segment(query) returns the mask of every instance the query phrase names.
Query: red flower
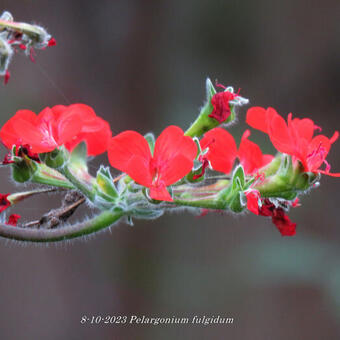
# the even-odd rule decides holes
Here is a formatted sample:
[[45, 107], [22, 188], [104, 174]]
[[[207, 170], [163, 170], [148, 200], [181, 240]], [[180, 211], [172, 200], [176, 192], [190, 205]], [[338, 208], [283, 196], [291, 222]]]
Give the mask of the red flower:
[[51, 108], [46, 108], [37, 115], [33, 112], [28, 110], [19, 110], [2, 128], [0, 132], [0, 137], [5, 146], [10, 149], [14, 145], [20, 145], [27, 144], [31, 146], [31, 153], [40, 153], [49, 152], [64, 144], [70, 152], [76, 145], [82, 141], [87, 142], [88, 151], [88, 155], [96, 155], [106, 151], [111, 134], [111, 131], [108, 123], [96, 115], [92, 108], [83, 104], [74, 104], [69, 106], [58, 105]]
[[0, 194], [0, 213], [7, 209], [7, 208], [11, 206], [11, 202], [6, 198], [10, 195], [8, 194]]
[[[246, 120], [249, 125], [268, 134], [275, 148], [279, 151], [293, 156], [293, 160], [297, 159], [301, 162], [306, 172], [321, 173], [339, 177], [340, 173], [334, 174], [329, 173], [330, 167], [326, 160], [326, 157], [332, 144], [337, 140], [339, 133], [336, 131], [330, 139], [323, 135], [318, 135], [313, 137], [315, 129], [319, 129], [311, 119], [292, 119], [292, 114], [288, 114], [288, 123], [272, 108], [265, 109], [260, 107], [254, 107], [248, 110]], [[326, 170], [320, 170], [319, 168], [324, 162], [326, 165]]]
[[263, 155], [261, 150], [258, 145], [248, 140], [250, 133], [249, 129], [245, 131], [242, 137], [240, 145], [238, 150], [233, 136], [225, 130], [221, 128], [214, 128], [206, 133], [200, 142], [202, 150], [208, 147], [209, 148], [208, 152], [203, 156], [209, 160], [213, 169], [227, 174], [231, 172], [235, 159], [238, 157], [243, 167], [246, 174], [252, 174], [270, 162], [274, 157], [270, 155]]
[[208, 148], [208, 152], [204, 156], [205, 159], [209, 160], [213, 169], [217, 171], [222, 172], [227, 174], [231, 172], [234, 162], [237, 156], [237, 147], [235, 141], [233, 137], [230, 133], [225, 130], [221, 128], [214, 128], [206, 133], [200, 141], [200, 145], [202, 150]]
[[17, 224], [18, 220], [22, 217], [21, 216], [17, 214], [13, 214], [11, 215], [10, 215], [7, 222], [5, 223], [6, 225], [17, 226]]
[[149, 145], [145, 138], [137, 132], [131, 131], [125, 131], [112, 138], [108, 149], [108, 153], [110, 164], [114, 167], [126, 173], [139, 184], [144, 186], [150, 188], [150, 197], [157, 200], [168, 201], [173, 201], [166, 187], [176, 182], [181, 179], [190, 172], [193, 166], [193, 162], [197, 154], [197, 147], [194, 141], [190, 137], [184, 136], [183, 132], [179, 127], [173, 126], [168, 126], [156, 140], [153, 156], [151, 153]]

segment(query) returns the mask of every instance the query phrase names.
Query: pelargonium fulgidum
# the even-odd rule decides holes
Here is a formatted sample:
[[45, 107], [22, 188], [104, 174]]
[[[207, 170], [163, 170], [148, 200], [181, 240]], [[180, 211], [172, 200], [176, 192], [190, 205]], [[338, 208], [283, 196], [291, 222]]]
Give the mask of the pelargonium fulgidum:
[[[92, 108], [84, 104], [60, 105], [45, 109], [37, 115], [29, 110], [19, 110], [0, 130], [0, 140], [11, 152], [1, 165], [11, 167], [13, 179], [19, 183], [28, 182], [77, 191], [76, 199], [67, 207], [63, 206], [60, 219], [56, 218], [40, 233], [35, 233], [44, 222], [44, 218], [37, 221], [38, 227], [13, 226], [17, 224], [19, 215], [13, 215], [7, 223], [0, 225], [0, 235], [8, 235], [16, 239], [24, 238], [29, 234], [29, 240], [61, 240], [91, 233], [109, 226], [124, 216], [130, 223], [133, 218], [154, 219], [164, 212], [189, 207], [194, 210], [229, 211], [237, 213], [247, 210], [257, 215], [269, 217], [283, 236], [293, 236], [297, 227], [286, 214], [289, 208], [294, 206], [298, 196], [313, 186], [320, 177], [306, 172], [330, 174], [326, 157], [331, 145], [338, 137], [337, 131], [331, 139], [321, 135], [313, 137], [316, 126], [310, 119], [293, 119], [289, 114], [287, 123], [272, 109], [253, 108], [248, 111], [247, 118], [248, 124], [267, 133], [279, 153], [275, 156], [263, 154], [259, 146], [249, 139], [249, 129], [243, 133], [239, 147], [230, 133], [218, 126], [230, 118], [230, 104], [245, 103], [232, 91], [216, 92], [210, 80], [207, 80], [207, 101], [197, 118], [185, 133], [178, 126], [167, 126], [155, 141], [152, 135], [144, 136], [134, 131], [125, 131], [113, 137], [108, 123], [96, 115]], [[79, 225], [59, 228], [55, 226], [73, 213], [75, 206], [89, 200], [89, 208], [94, 207], [100, 211], [99, 215]], [[109, 168], [101, 166], [94, 177], [88, 171], [87, 162], [89, 156], [94, 156], [107, 151], [110, 165], [124, 173], [112, 178]], [[45, 189], [2, 196], [0, 212], [33, 194], [42, 193]], [[212, 171], [205, 175], [204, 169], [210, 165]], [[325, 162], [326, 170], [318, 169]], [[228, 176], [222, 176], [214, 172], [222, 172]], [[196, 166], [198, 162], [202, 163], [200, 170]], [[62, 146], [73, 153], [64, 152]]]
[[87, 143], [88, 156], [94, 156], [105, 152], [112, 134], [109, 124], [101, 118], [97, 116], [92, 108], [84, 104], [73, 104], [68, 106], [58, 105], [51, 108], [47, 107], [37, 115], [33, 112], [29, 110], [19, 110], [1, 129], [0, 134], [0, 138], [3, 144], [9, 149], [14, 145], [29, 145], [31, 153], [44, 153], [52, 151], [63, 144], [70, 151], [78, 144], [83, 141]]
[[[332, 144], [338, 139], [339, 134], [337, 130], [330, 139], [323, 135], [314, 136], [314, 131], [320, 129], [311, 119], [307, 118], [302, 119], [296, 118], [292, 119], [292, 113], [289, 114], [287, 122], [272, 108], [265, 109], [261, 107], [254, 107], [249, 109], [247, 113], [246, 122], [252, 127], [268, 134], [271, 141], [276, 149], [281, 152], [292, 156], [294, 160], [299, 160], [302, 164], [305, 172], [319, 173], [337, 177], [339, 177], [340, 173], [330, 173], [330, 166], [326, 160], [327, 156]], [[326, 166], [325, 170], [321, 170], [320, 167], [324, 162]]]
[[206, 133], [200, 142], [202, 150], [208, 148], [207, 154], [206, 152], [203, 157], [210, 162], [212, 169], [227, 174], [231, 172], [236, 158], [238, 158], [246, 174], [252, 174], [272, 161], [273, 157], [272, 155], [263, 154], [259, 146], [247, 138], [250, 136], [250, 131], [246, 130], [242, 136], [240, 145], [238, 150], [234, 138], [229, 132], [221, 128], [214, 128]]
[[197, 147], [194, 141], [189, 137], [184, 135], [183, 131], [178, 126], [168, 126], [160, 135], [156, 140], [153, 153], [151, 151], [147, 140], [140, 134], [134, 131], [125, 131], [112, 138], [109, 144], [108, 153], [109, 161], [112, 166], [128, 174], [137, 183], [146, 187], [150, 188], [150, 197], [156, 200], [169, 201], [173, 200], [166, 187], [170, 186], [180, 180], [192, 170], [193, 166], [193, 162], [197, 154]]

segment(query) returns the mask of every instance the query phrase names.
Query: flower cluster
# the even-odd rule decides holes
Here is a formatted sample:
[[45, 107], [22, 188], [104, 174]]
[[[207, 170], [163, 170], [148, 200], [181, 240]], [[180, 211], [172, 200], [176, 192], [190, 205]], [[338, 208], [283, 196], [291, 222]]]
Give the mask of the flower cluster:
[[36, 25], [18, 22], [14, 22], [12, 14], [6, 11], [0, 16], [0, 76], [4, 76], [4, 83], [7, 84], [10, 77], [10, 73], [8, 68], [12, 58], [13, 54], [20, 50], [24, 51], [26, 55], [30, 57], [31, 61], [35, 62], [35, 49], [44, 49], [47, 47], [56, 45], [56, 41], [43, 27]]
[[[132, 218], [156, 218], [165, 211], [185, 206], [204, 211], [229, 210], [237, 213], [247, 210], [257, 215], [270, 217], [282, 236], [293, 236], [296, 232], [296, 226], [286, 214], [290, 207], [298, 206], [299, 196], [318, 182], [321, 174], [340, 177], [338, 173], [330, 173], [330, 166], [326, 160], [327, 155], [338, 136], [337, 131], [330, 139], [323, 135], [313, 135], [318, 128], [310, 118], [298, 119], [289, 114], [287, 123], [273, 108], [252, 107], [247, 112], [246, 121], [250, 126], [267, 133], [278, 153], [274, 155], [264, 154], [258, 145], [250, 140], [250, 130], [245, 130], [238, 147], [233, 136], [219, 125], [232, 121], [236, 105], [246, 104], [247, 100], [234, 93], [229, 87], [218, 93], [208, 79], [207, 84], [207, 102], [203, 107], [197, 119], [186, 132], [176, 126], [167, 126], [156, 140], [151, 132], [144, 136], [134, 131], [125, 131], [113, 136], [108, 122], [97, 116], [93, 109], [85, 104], [61, 105], [45, 108], [38, 115], [29, 110], [20, 110], [0, 129], [0, 140], [10, 150], [3, 163], [12, 167], [12, 178], [18, 182], [29, 182], [78, 190], [97, 208], [114, 214], [115, 218], [126, 216], [130, 222]], [[89, 156], [95, 156], [106, 152], [108, 160], [112, 167], [123, 173], [112, 179], [109, 169], [101, 166], [95, 178], [88, 172], [87, 163]], [[16, 203], [39, 191], [1, 195], [0, 213]], [[11, 215], [7, 224], [15, 226], [20, 215]], [[322, 163], [326, 169], [321, 170]]]

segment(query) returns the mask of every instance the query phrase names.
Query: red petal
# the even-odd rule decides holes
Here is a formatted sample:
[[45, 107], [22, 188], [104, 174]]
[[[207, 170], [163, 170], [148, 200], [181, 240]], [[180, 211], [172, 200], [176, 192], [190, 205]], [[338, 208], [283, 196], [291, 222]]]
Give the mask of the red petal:
[[308, 146], [306, 159], [304, 165], [306, 165], [308, 169], [305, 170], [307, 171], [316, 171], [323, 163], [326, 158], [331, 146], [331, 142], [330, 141], [326, 136], [322, 135], [317, 135], [319, 136], [314, 137], [311, 142]]
[[7, 148], [11, 149], [13, 145], [20, 144], [22, 143], [22, 136], [16, 131], [15, 127], [19, 119], [24, 126], [27, 122], [31, 122], [34, 126], [37, 117], [35, 113], [29, 110], [19, 110], [11, 119], [7, 121], [1, 129], [0, 133], [0, 137], [3, 143]]
[[0, 192], [0, 213], [7, 209], [7, 208], [11, 206], [11, 202], [6, 198], [11, 194], [1, 194]]
[[178, 155], [166, 164], [168, 165], [162, 169], [159, 178], [164, 181], [165, 185], [168, 186], [176, 182], [181, 179], [185, 176], [192, 170], [193, 166], [193, 160], [188, 159], [188, 158], [183, 155]]
[[296, 223], [292, 223], [289, 218], [284, 212], [281, 208], [278, 208], [273, 211], [272, 221], [276, 226], [280, 232], [282, 236], [294, 236], [296, 233]]
[[84, 132], [80, 133], [70, 142], [66, 143], [66, 147], [71, 150], [78, 144], [82, 141], [85, 141], [87, 145], [87, 152], [89, 156], [92, 156], [100, 154], [106, 151], [108, 147], [110, 140], [112, 136], [111, 128], [107, 122], [98, 117], [97, 118], [97, 123], [100, 119], [101, 124], [96, 126], [97, 130], [90, 132]]
[[262, 151], [258, 145], [253, 142], [248, 140], [248, 136], [250, 135], [250, 131], [246, 130], [242, 137], [241, 142], [238, 153], [238, 156], [246, 174], [251, 174], [268, 163], [268, 159], [263, 157]]
[[131, 178], [137, 183], [144, 186], [149, 187], [151, 187], [152, 183], [152, 176], [150, 172], [150, 162], [145, 158], [138, 155], [136, 156], [132, 156], [130, 160], [127, 165], [128, 171], [126, 171]]
[[82, 141], [86, 142], [89, 156], [97, 155], [106, 151], [108, 146], [109, 140], [112, 135], [110, 126], [106, 121], [96, 115], [94, 111], [90, 106], [83, 104], [73, 104], [67, 107], [60, 105], [53, 107], [52, 109], [57, 118], [58, 134], [60, 144], [65, 144], [68, 150], [71, 150]]
[[31, 153], [40, 153], [49, 152], [55, 149], [57, 146], [52, 134], [45, 130], [40, 129], [40, 126], [34, 125], [32, 123], [22, 120], [18, 120], [15, 126], [16, 133], [22, 138], [22, 144], [27, 144], [31, 146]]
[[331, 173], [327, 171], [321, 170], [317, 170], [317, 172], [323, 174], [333, 177], [340, 177], [340, 173]]
[[286, 123], [284, 119], [272, 108], [268, 108], [267, 115], [268, 133], [272, 142], [274, 146], [278, 151], [292, 155], [296, 155], [296, 147], [295, 149], [296, 142], [292, 140]]
[[58, 105], [54, 106], [50, 109], [52, 110], [56, 120], [60, 119], [59, 118], [67, 108], [67, 106], [63, 105]]
[[120, 170], [129, 174], [130, 167], [132, 166], [130, 162], [133, 157], [139, 157], [143, 159], [148, 165], [152, 157], [148, 143], [144, 137], [138, 133], [134, 131], [125, 131], [113, 137], [109, 143], [108, 152], [109, 161], [112, 166]]
[[259, 203], [258, 205], [260, 195], [258, 191], [254, 190], [253, 190], [246, 193], [245, 193], [247, 200], [247, 206], [248, 210], [252, 212], [257, 215], [259, 215]]
[[172, 197], [171, 196], [167, 190], [165, 186], [161, 186], [157, 187], [153, 186], [150, 189], [150, 197], [156, 200], [165, 201], [173, 201]]
[[246, 117], [246, 122], [252, 127], [261, 131], [265, 133], [268, 133], [267, 124], [267, 116], [266, 111], [264, 108], [260, 107], [253, 107], [249, 109], [248, 109]]
[[330, 139], [331, 144], [333, 144], [339, 137], [339, 132], [337, 131], [335, 131], [333, 135]]
[[175, 126], [170, 126], [163, 130], [163, 131], [157, 139], [155, 144], [154, 155], [153, 157], [156, 163], [161, 164], [170, 161], [178, 155], [180, 154], [189, 159], [194, 160], [197, 154], [197, 147], [194, 141], [189, 136], [184, 136], [184, 132], [179, 127]]
[[200, 142], [202, 150], [208, 147], [209, 149], [208, 153], [205, 156], [211, 163], [213, 169], [227, 174], [231, 172], [235, 159], [237, 155], [237, 149], [235, 141], [233, 137], [230, 133], [225, 130], [221, 128], [214, 128], [206, 133]]
[[310, 142], [312, 138], [314, 133], [315, 128], [315, 124], [314, 123], [311, 119], [306, 118], [304, 119], [300, 119], [296, 118], [292, 120], [290, 125], [293, 130], [295, 130], [297, 138], [301, 138], [305, 139]]
[[8, 220], [5, 224], [13, 226], [16, 226], [18, 221], [21, 217], [21, 216], [17, 214], [13, 214], [9, 216]]

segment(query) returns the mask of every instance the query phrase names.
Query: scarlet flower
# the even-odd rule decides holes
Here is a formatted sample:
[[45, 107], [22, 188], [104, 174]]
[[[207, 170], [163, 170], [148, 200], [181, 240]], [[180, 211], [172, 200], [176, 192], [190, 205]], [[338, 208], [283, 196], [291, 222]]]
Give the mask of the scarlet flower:
[[6, 198], [10, 195], [8, 194], [0, 194], [0, 213], [7, 209], [7, 208], [11, 206], [11, 202]]
[[22, 217], [20, 215], [16, 214], [11, 214], [9, 217], [7, 222], [5, 223], [6, 225], [17, 226], [17, 224], [18, 220]]
[[173, 200], [166, 187], [176, 182], [181, 179], [190, 172], [193, 166], [193, 162], [197, 154], [197, 147], [194, 141], [189, 137], [184, 135], [183, 131], [178, 126], [168, 126], [156, 140], [153, 155], [152, 154], [147, 140], [140, 134], [134, 131], [125, 131], [112, 138], [109, 144], [108, 151], [109, 162], [114, 167], [128, 174], [135, 182], [144, 186], [150, 188], [150, 197], [157, 200], [168, 201]]
[[[272, 108], [265, 109], [260, 107], [253, 107], [248, 110], [246, 120], [249, 125], [268, 134], [275, 148], [279, 151], [293, 156], [293, 160], [299, 160], [302, 164], [306, 172], [320, 173], [329, 175], [339, 177], [340, 173], [329, 173], [330, 167], [326, 159], [328, 153], [333, 143], [337, 140], [339, 133], [336, 131], [330, 139], [323, 135], [318, 135], [313, 137], [315, 129], [320, 129], [312, 120], [307, 118], [303, 119], [296, 118], [292, 119], [292, 114], [288, 114], [288, 123]], [[318, 169], [324, 163], [327, 165], [325, 170]]]
[[2, 141], [7, 148], [11, 149], [13, 145], [20, 145], [29, 144], [31, 153], [43, 153], [52, 151], [59, 146], [64, 145], [70, 151], [78, 144], [82, 141], [86, 142], [89, 156], [99, 154], [105, 152], [112, 134], [108, 123], [96, 115], [92, 108], [83, 104], [75, 104], [68, 106], [58, 105], [51, 108], [47, 107], [37, 115], [33, 112], [29, 110], [19, 110], [10, 120], [5, 123], [0, 132], [0, 137]]
[[222, 92], [217, 93], [212, 97], [211, 102], [212, 106], [213, 104], [213, 110], [209, 116], [210, 117], [216, 119], [219, 123], [223, 123], [230, 115], [231, 114], [230, 101], [235, 99], [238, 95], [238, 94], [228, 91], [224, 91]]
[[246, 130], [242, 137], [240, 145], [238, 150], [233, 136], [225, 130], [221, 128], [214, 128], [206, 133], [200, 142], [202, 150], [209, 148], [208, 152], [203, 156], [209, 160], [213, 169], [227, 174], [231, 172], [234, 162], [237, 157], [242, 165], [246, 174], [252, 174], [270, 162], [274, 157], [270, 155], [263, 155], [259, 146], [247, 139], [250, 135], [250, 131]]

